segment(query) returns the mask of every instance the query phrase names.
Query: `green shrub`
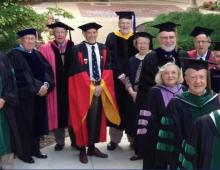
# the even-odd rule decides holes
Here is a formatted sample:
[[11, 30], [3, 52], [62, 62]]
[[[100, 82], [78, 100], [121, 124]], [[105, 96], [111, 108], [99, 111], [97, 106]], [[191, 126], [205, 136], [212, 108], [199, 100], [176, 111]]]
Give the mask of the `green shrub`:
[[7, 0], [9, 1], [0, 2], [0, 33], [0, 50], [6, 52], [10, 49], [16, 46], [17, 42], [16, 32], [19, 30], [26, 28], [35, 28], [40, 32], [44, 29], [46, 24], [48, 13], [50, 13], [57, 16], [61, 16], [72, 19], [73, 17], [71, 14], [59, 8], [53, 8], [49, 7], [45, 13], [41, 14], [36, 13], [30, 6], [24, 6], [14, 2], [24, 2], [24, 0]]
[[[146, 22], [145, 25], [146, 30], [154, 35], [157, 35], [158, 30], [155, 28], [153, 28], [150, 26], [168, 21], [169, 21], [177, 23], [181, 25], [177, 30], [178, 34], [178, 46], [183, 49], [187, 50], [194, 49], [193, 38], [189, 36], [189, 35], [195, 26], [200, 26], [213, 29], [214, 33], [211, 35], [211, 39], [214, 41], [220, 40], [220, 15], [216, 14], [202, 14], [198, 12], [171, 12], [173, 13], [159, 15], [159, 16], [155, 18], [152, 22]], [[157, 42], [155, 37], [154, 42], [154, 47], [158, 46]]]

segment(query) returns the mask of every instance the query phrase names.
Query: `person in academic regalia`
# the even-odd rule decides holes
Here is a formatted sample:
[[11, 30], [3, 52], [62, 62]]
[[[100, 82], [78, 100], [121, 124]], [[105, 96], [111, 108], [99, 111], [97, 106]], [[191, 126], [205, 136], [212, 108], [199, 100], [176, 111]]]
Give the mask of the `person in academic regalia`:
[[[130, 116], [125, 116], [125, 133], [128, 135], [132, 142], [131, 143], [131, 147], [132, 145], [136, 151], [136, 147], [135, 141], [136, 133], [137, 118], [139, 111], [137, 106], [135, 102], [138, 86], [139, 79], [143, 60], [153, 48], [152, 40], [153, 36], [150, 34], [146, 32], [137, 32], [135, 33], [134, 34], [134, 46], [137, 48], [138, 52], [137, 54], [129, 59], [128, 62], [126, 69], [126, 81], [125, 86], [129, 94], [129, 96], [127, 99], [127, 104], [128, 110], [126, 114]], [[135, 151], [135, 155], [130, 158], [130, 160], [135, 160], [140, 159], [142, 158], [138, 156]]]
[[[120, 124], [120, 118], [115, 98], [113, 82], [113, 75], [111, 67], [111, 59], [108, 51], [105, 45], [97, 42], [98, 30], [102, 26], [94, 22], [92, 22], [79, 26], [82, 31], [83, 36], [85, 37], [85, 41], [74, 47], [73, 54], [70, 60], [69, 81], [69, 93], [70, 121], [74, 131], [76, 141], [76, 145], [80, 147], [80, 151], [79, 158], [80, 162], [87, 163], [88, 161], [87, 155], [92, 156], [103, 158], [107, 158], [109, 155], [102, 153], [99, 149], [95, 147], [95, 143], [102, 142], [106, 142], [106, 119], [112, 123], [118, 125]], [[86, 147], [88, 147], [87, 154], [86, 151]]]
[[[74, 44], [72, 40], [71, 41], [71, 36], [70, 32], [73, 28], [61, 22], [56, 22], [47, 26], [51, 29], [53, 29], [53, 33], [55, 40], [49, 42], [43, 45], [39, 49], [40, 51], [48, 62], [49, 62], [52, 67], [56, 85], [54, 89], [47, 97], [47, 101], [49, 126], [49, 130], [54, 132], [56, 143], [55, 147], [55, 151], [63, 150], [65, 143], [65, 128], [69, 126], [68, 123], [68, 84], [68, 80], [69, 60], [72, 55], [72, 51]], [[73, 129], [69, 127], [68, 129], [70, 137], [72, 147], [76, 147], [72, 130]], [[70, 40], [66, 39], [69, 30]]]
[[[208, 62], [206, 61], [194, 59], [185, 59], [186, 68], [185, 75], [185, 80], [188, 86], [188, 91], [182, 93], [172, 98], [167, 107], [165, 114], [161, 119], [160, 129], [158, 135], [157, 146], [156, 144], [157, 155], [156, 160], [159, 165], [166, 162], [170, 169], [175, 169], [179, 166], [185, 167], [183, 168], [192, 167], [189, 169], [193, 169], [189, 159], [188, 155], [193, 155], [194, 151], [193, 146], [189, 142], [191, 137], [190, 135], [193, 129], [193, 125], [197, 119], [203, 116], [203, 115], [207, 115], [211, 112], [216, 110], [220, 108], [219, 100], [219, 96], [211, 91], [208, 80], [209, 80], [208, 73]], [[198, 156], [203, 156], [207, 153], [198, 153]], [[186, 156], [182, 155], [186, 153]]]
[[211, 54], [211, 50], [209, 50], [209, 48], [211, 44], [211, 40], [210, 36], [213, 32], [213, 30], [211, 29], [206, 28], [197, 26], [197, 27], [194, 28], [190, 34], [190, 36], [194, 37], [194, 43], [195, 49], [187, 52], [190, 58], [195, 59], [205, 60], [209, 61], [210, 59]]
[[30, 163], [34, 163], [34, 159], [31, 157], [34, 156], [40, 158], [47, 158], [47, 155], [40, 153], [40, 137], [43, 135], [48, 134], [48, 125], [47, 114], [46, 99], [45, 95], [54, 88], [54, 83], [53, 78], [52, 69], [47, 61], [43, 57], [41, 53], [34, 48], [37, 37], [37, 31], [33, 28], [20, 30], [17, 34], [20, 39], [20, 45], [10, 51], [8, 54], [10, 61], [14, 70], [16, 81], [17, 91], [19, 103], [14, 109], [15, 111], [15, 117], [18, 128], [18, 132], [20, 137], [22, 150], [21, 156], [18, 152], [18, 157], [25, 162]]
[[213, 91], [217, 93], [219, 93], [220, 91], [220, 42], [212, 42], [214, 45], [212, 61], [213, 62], [217, 64], [215, 65], [214, 66], [210, 68], [211, 82], [211, 86]]
[[157, 84], [150, 89], [148, 93], [147, 97], [145, 101], [146, 103], [145, 107], [140, 110], [138, 121], [137, 140], [138, 154], [144, 156], [143, 169], [166, 169], [166, 164], [161, 166], [156, 165], [156, 156], [155, 150], [157, 141], [157, 137], [161, 118], [166, 112], [166, 108], [169, 102], [174, 96], [183, 92], [184, 87], [181, 83], [183, 82], [183, 78], [182, 73], [179, 67], [175, 63], [169, 62], [159, 68], [159, 70], [155, 77], [155, 81]]
[[13, 107], [16, 106], [17, 102], [15, 80], [13, 76], [12, 69], [8, 58], [4, 53], [0, 52], [0, 123], [0, 155], [0, 169], [3, 168], [7, 168], [11, 169], [13, 159], [13, 155], [12, 153], [14, 152], [13, 147], [15, 147], [18, 153], [19, 151], [20, 153], [20, 141], [17, 134], [17, 127], [15, 122], [14, 121], [14, 114]]
[[178, 168], [180, 169], [191, 170], [213, 170], [220, 169], [220, 163], [219, 158], [220, 154], [219, 149], [220, 151], [220, 110], [215, 110], [208, 115], [204, 115], [196, 119], [192, 126], [189, 136], [188, 140], [184, 142], [184, 146], [182, 152], [181, 151], [180, 161], [181, 163]]
[[[135, 23], [135, 15], [133, 11], [119, 11], [115, 13], [119, 16], [118, 26], [120, 30], [116, 31], [115, 31], [108, 34], [107, 38], [105, 43], [109, 50], [112, 58], [112, 63], [114, 79], [114, 84], [115, 92], [117, 103], [122, 121], [119, 127], [111, 124], [112, 123], [109, 123], [110, 129], [109, 127], [110, 142], [107, 146], [108, 151], [109, 150], [114, 150], [120, 142], [123, 135], [123, 131], [125, 127], [124, 122], [125, 118], [124, 118], [127, 114], [128, 108], [127, 110], [127, 105], [126, 103], [129, 96], [124, 87], [125, 76], [126, 66], [129, 59], [137, 53], [137, 50], [134, 48], [133, 43], [132, 20], [132, 16], [133, 18], [133, 23]], [[130, 140], [129, 138], [128, 136], [128, 140]]]
[[151, 87], [155, 85], [155, 83], [154, 79], [159, 67], [160, 67], [168, 62], [174, 62], [180, 67], [184, 67], [183, 63], [180, 58], [184, 57], [188, 57], [187, 53], [183, 50], [177, 48], [177, 36], [176, 27], [180, 25], [172, 22], [167, 22], [159, 24], [152, 26], [159, 29], [158, 38], [159, 43], [159, 47], [155, 49], [144, 59], [141, 73], [140, 78], [137, 95], [136, 102], [139, 108], [141, 109], [145, 103], [148, 91]]

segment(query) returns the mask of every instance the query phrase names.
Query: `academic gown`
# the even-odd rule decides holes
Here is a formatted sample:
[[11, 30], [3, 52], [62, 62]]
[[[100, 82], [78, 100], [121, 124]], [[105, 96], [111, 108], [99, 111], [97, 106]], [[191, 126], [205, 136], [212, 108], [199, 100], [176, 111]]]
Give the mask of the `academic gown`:
[[180, 84], [173, 87], [167, 87], [163, 85], [157, 85], [151, 88], [148, 93], [147, 98], [145, 101], [146, 105], [145, 106], [140, 112], [137, 125], [138, 125], [137, 132], [137, 148], [138, 154], [143, 156], [144, 158], [143, 165], [143, 169], [156, 169], [160, 168], [163, 169], [164, 167], [159, 166], [157, 167], [155, 160], [156, 158], [155, 151], [157, 140], [157, 136], [158, 134], [161, 117], [166, 113], [166, 108], [170, 100], [176, 95], [182, 93], [185, 88], [183, 85]]
[[173, 168], [177, 168], [179, 155], [184, 142], [185, 139], [186, 141], [189, 137], [192, 129], [193, 124], [197, 118], [210, 113], [211, 112], [220, 108], [219, 99], [218, 94], [210, 94], [207, 92], [201, 96], [196, 96], [188, 92], [183, 92], [182, 94], [178, 95], [172, 99], [168, 105], [166, 114], [162, 117], [160, 127], [156, 149], [157, 149], [157, 161], [159, 165], [162, 159]]
[[167, 52], [160, 48], [157, 48], [147, 55], [149, 56], [144, 59], [139, 83], [137, 97], [136, 101], [139, 108], [141, 108], [143, 105], [147, 95], [148, 90], [153, 86], [155, 85], [155, 81], [154, 81], [156, 73], [158, 72], [158, 67], [160, 67], [167, 63], [167, 62], [171, 62], [175, 61], [176, 64], [180, 67], [185, 67], [184, 64], [183, 60], [178, 58], [188, 58], [188, 56], [186, 52], [180, 49], [174, 50], [170, 52]]
[[189, 170], [213, 170], [220, 169], [220, 164], [219, 160], [220, 152], [219, 153], [220, 147], [220, 110], [216, 110], [218, 111], [214, 111], [207, 115], [202, 116], [196, 119], [192, 126], [188, 139], [183, 142], [183, 144], [179, 158], [179, 164], [178, 168], [180, 169]]
[[14, 112], [12, 108], [17, 104], [16, 92], [15, 81], [14, 76], [13, 78], [12, 68], [10, 64], [7, 56], [1, 52], [0, 53], [0, 98], [2, 98], [5, 100], [5, 104], [3, 108], [1, 109], [0, 110], [0, 139], [0, 156], [13, 152], [17, 151], [17, 152], [21, 153], [21, 146], [17, 131], [17, 126], [14, 117]]
[[211, 87], [214, 92], [219, 93], [220, 91], [220, 70], [213, 68], [211, 70], [210, 68], [211, 82]]
[[128, 110], [127, 105], [127, 101], [126, 101], [129, 96], [125, 89], [124, 85], [118, 78], [119, 75], [126, 72], [126, 68], [128, 60], [137, 53], [137, 51], [134, 47], [133, 42], [134, 37], [132, 35], [125, 38], [120, 36], [115, 32], [111, 32], [107, 37], [105, 44], [108, 48], [109, 49], [112, 60], [112, 65], [114, 80], [114, 84], [116, 99], [119, 108], [119, 112], [122, 120], [120, 127], [114, 126], [113, 124], [109, 123], [110, 126], [124, 130], [124, 122], [125, 118], [124, 118], [127, 114]]
[[40, 53], [36, 50], [33, 50], [31, 54], [18, 47], [11, 51], [8, 55], [14, 69], [16, 80], [18, 97], [19, 101], [19, 105], [15, 109], [16, 119], [18, 126], [20, 137], [21, 138], [24, 155], [30, 155], [32, 151], [31, 149], [33, 140], [33, 138], [41, 136], [48, 133], [47, 113], [46, 100], [46, 96], [41, 97], [36, 95], [45, 81], [49, 83], [49, 92], [54, 88], [53, 76], [52, 75], [52, 70], [48, 63], [44, 59]]
[[[95, 86], [90, 79], [89, 68], [89, 64], [87, 48], [84, 41], [78, 45], [74, 47], [73, 54], [70, 61], [69, 80], [69, 99], [70, 121], [71, 125], [73, 129], [75, 136], [77, 146], [86, 146], [89, 144], [91, 135], [89, 127], [92, 127], [88, 119], [92, 118], [87, 114], [90, 114], [90, 110], [93, 105], [93, 101]], [[100, 142], [104, 142], [106, 139], [106, 118], [114, 124], [119, 125], [120, 123], [120, 119], [114, 93], [113, 78], [111, 67], [110, 58], [109, 54], [106, 48], [103, 44], [98, 43], [99, 50], [101, 58], [101, 80], [100, 84], [103, 88], [100, 99], [101, 101], [101, 112], [99, 125], [99, 129], [96, 128], [96, 132], [93, 134], [99, 134], [94, 143]], [[97, 122], [93, 125], [97, 127]]]
[[42, 54], [52, 67], [54, 76], [55, 83], [56, 85], [54, 89], [47, 97], [47, 101], [49, 125], [49, 130], [52, 130], [58, 128], [64, 128], [68, 126], [68, 95], [68, 74], [70, 58], [73, 55], [72, 52], [74, 44], [71, 40], [67, 40], [66, 49], [65, 48], [64, 59], [64, 64], [63, 62], [58, 48], [54, 45], [55, 41], [51, 41], [46, 44], [42, 45], [39, 49]]
[[[196, 59], [197, 57], [197, 51], [195, 50], [190, 50], [192, 51], [187, 51], [189, 58]], [[209, 49], [205, 58], [206, 61], [210, 61], [211, 60], [211, 56], [210, 58], [212, 52], [211, 52]]]
[[[136, 130], [137, 118], [139, 111], [136, 104], [133, 100], [131, 96], [129, 95], [127, 99], [127, 109], [128, 107], [127, 115], [129, 115], [130, 116], [125, 116], [125, 122], [124, 120], [125, 126], [125, 132], [132, 137], [135, 137], [136, 135]], [[138, 82], [134, 82], [136, 81], [137, 71], [139, 67], [143, 60], [141, 60], [137, 58], [134, 56], [129, 59], [126, 70], [126, 76], [128, 77], [133, 89], [137, 88]]]

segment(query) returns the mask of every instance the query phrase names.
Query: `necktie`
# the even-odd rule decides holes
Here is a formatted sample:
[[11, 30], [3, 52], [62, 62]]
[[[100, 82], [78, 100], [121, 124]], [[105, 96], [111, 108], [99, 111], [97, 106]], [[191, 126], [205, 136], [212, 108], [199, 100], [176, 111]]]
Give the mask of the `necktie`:
[[94, 77], [95, 81], [98, 81], [100, 78], [98, 68], [97, 60], [95, 51], [95, 47], [93, 45], [92, 47], [92, 65], [93, 79]]

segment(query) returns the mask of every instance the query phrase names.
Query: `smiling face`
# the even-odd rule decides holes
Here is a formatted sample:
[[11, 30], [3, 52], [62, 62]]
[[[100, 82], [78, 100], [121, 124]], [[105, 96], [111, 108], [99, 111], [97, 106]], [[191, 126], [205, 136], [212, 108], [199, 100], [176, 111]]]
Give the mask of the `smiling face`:
[[30, 51], [34, 49], [36, 41], [36, 39], [37, 39], [35, 35], [29, 34], [30, 35], [26, 35], [20, 38], [21, 44], [26, 51]]
[[179, 77], [179, 70], [177, 66], [175, 65], [168, 65], [164, 71], [162, 72], [161, 77], [164, 85], [170, 87], [172, 87], [176, 85], [178, 81]]
[[148, 38], [144, 37], [139, 37], [134, 41], [136, 41], [135, 44], [136, 47], [139, 52], [140, 55], [142, 55], [146, 54], [149, 50], [150, 40]]
[[210, 42], [209, 36], [208, 38], [207, 35], [203, 34], [201, 34], [197, 35], [194, 39], [194, 42], [195, 48], [197, 52], [200, 56], [202, 56], [208, 51], [208, 47], [209, 48], [211, 43]]
[[195, 95], [199, 96], [203, 95], [207, 86], [207, 70], [205, 69], [195, 70], [191, 68], [190, 68], [186, 70], [185, 74], [185, 78], [186, 82], [189, 87], [188, 89], [190, 93], [194, 94]]
[[132, 20], [130, 19], [123, 18], [119, 19], [118, 25], [120, 32], [124, 35], [128, 34], [131, 30], [132, 26]]
[[164, 50], [168, 52], [169, 52], [175, 49], [176, 45], [176, 33], [172, 31], [172, 32], [163, 31], [159, 33], [158, 38], [160, 47]]
[[55, 38], [55, 41], [59, 44], [65, 43], [63, 42], [65, 41], [67, 34], [67, 30], [61, 27], [57, 27], [53, 29], [53, 33]]
[[83, 36], [85, 37], [86, 41], [92, 44], [96, 43], [98, 35], [98, 30], [97, 30], [93, 28], [89, 29], [88, 30], [83, 32]]

